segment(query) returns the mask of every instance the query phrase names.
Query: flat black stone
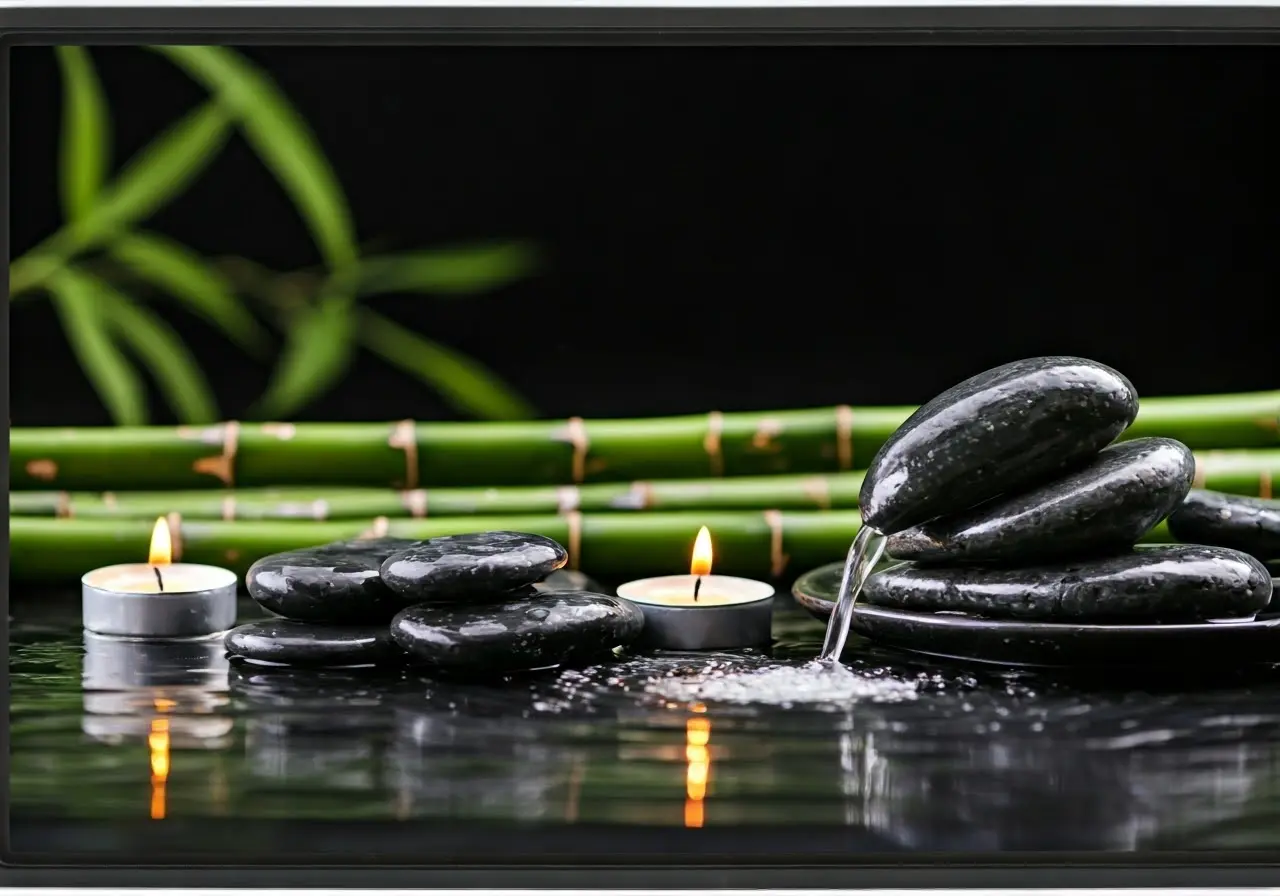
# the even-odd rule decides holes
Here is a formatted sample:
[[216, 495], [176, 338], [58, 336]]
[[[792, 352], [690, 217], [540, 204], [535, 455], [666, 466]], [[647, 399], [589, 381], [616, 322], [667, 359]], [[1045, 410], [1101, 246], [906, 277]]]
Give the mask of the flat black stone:
[[411, 602], [470, 603], [491, 601], [494, 595], [532, 585], [566, 564], [568, 551], [551, 539], [527, 533], [497, 531], [439, 537], [414, 543], [386, 559], [381, 565], [381, 576], [387, 586]]
[[418, 606], [401, 611], [392, 622], [392, 637], [415, 664], [451, 672], [484, 676], [508, 672], [594, 661], [608, 656], [610, 651], [637, 638], [645, 621], [639, 609], [620, 599], [587, 592], [559, 592], [546, 594], [530, 599], [480, 607]]
[[1122, 374], [1097, 362], [1071, 357], [1045, 357], [1013, 362], [972, 377], [937, 396], [912, 414], [874, 455], [861, 487], [860, 504], [864, 523], [890, 535], [938, 517], [957, 513], [1000, 495], [1025, 490], [1091, 458], [1134, 422], [1139, 402], [1133, 386]]
[[254, 662], [300, 667], [335, 667], [381, 665], [398, 661], [401, 657], [385, 624], [367, 625], [341, 625], [312, 623], [278, 618], [249, 623], [230, 630], [225, 637], [226, 649], [231, 656]]
[[940, 518], [890, 536], [886, 550], [894, 558], [925, 563], [970, 562], [976, 563], [1023, 564], [1112, 555], [1134, 546], [1140, 538], [1178, 506], [1191, 488], [1195, 467], [1193, 452], [1180, 442], [1163, 438], [1141, 438], [1104, 448], [1086, 467], [1016, 495], [1003, 496], [956, 515]]
[[1231, 495], [1203, 490], [1193, 490], [1168, 519], [1169, 530], [1179, 541], [1232, 548], [1241, 551], [1267, 563], [1280, 560], [1280, 500]]
[[[998, 620], [951, 612], [916, 612], [857, 603], [850, 628], [858, 635], [883, 645], [916, 653], [977, 662], [1050, 668], [1129, 667], [1144, 675], [1161, 667], [1172, 669], [1192, 662], [1213, 668], [1227, 663], [1233, 670], [1249, 664], [1273, 664], [1280, 661], [1280, 615], [1255, 621], [1179, 624], [1103, 624]], [[836, 563], [812, 571], [798, 578], [792, 590], [799, 604], [817, 619], [827, 623], [835, 605], [843, 564]], [[858, 650], [856, 639], [849, 645], [850, 652]]]
[[380, 566], [389, 556], [415, 543], [409, 540], [385, 538], [342, 542], [266, 556], [254, 563], [246, 573], [246, 586], [250, 595], [267, 610], [288, 618], [317, 622], [354, 623], [386, 622], [406, 605], [404, 600], [385, 586], [379, 574]]
[[872, 605], [923, 612], [952, 611], [997, 618], [1011, 618], [1046, 621], [1059, 620], [1165, 622], [1229, 619], [1251, 616], [1267, 606], [1271, 596], [1272, 580], [1265, 566], [1250, 556], [1230, 549], [1193, 545], [1141, 547], [1118, 557], [1011, 569], [965, 566], [939, 567], [902, 563], [867, 577], [860, 599]]

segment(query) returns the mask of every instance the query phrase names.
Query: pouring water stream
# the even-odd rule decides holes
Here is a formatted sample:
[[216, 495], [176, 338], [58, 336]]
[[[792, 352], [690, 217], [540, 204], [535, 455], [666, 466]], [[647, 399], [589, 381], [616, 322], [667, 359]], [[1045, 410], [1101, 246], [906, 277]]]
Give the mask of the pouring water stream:
[[856, 600], [868, 576], [884, 552], [887, 538], [873, 527], [864, 526], [857, 534], [847, 554], [840, 586], [818, 661], [837, 666], [848, 636], [853, 617], [853, 611]]

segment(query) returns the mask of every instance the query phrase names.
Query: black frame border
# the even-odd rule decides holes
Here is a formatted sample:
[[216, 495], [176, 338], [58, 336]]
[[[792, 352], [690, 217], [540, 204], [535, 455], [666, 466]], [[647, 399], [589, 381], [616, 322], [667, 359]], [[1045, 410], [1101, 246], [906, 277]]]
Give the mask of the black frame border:
[[[1238, 45], [1280, 43], [1280, 6], [787, 6], [772, 7], [492, 6], [377, 7], [233, 7], [183, 6], [43, 8], [33, 4], [0, 8], [0, 80], [9, 85], [8, 47], [21, 44], [107, 43], [446, 44], [654, 45], [815, 44], [885, 45], [1080, 44]], [[183, 868], [81, 864], [76, 867], [35, 867], [36, 856], [12, 856], [7, 810], [0, 838], [0, 886], [190, 887], [195, 867], [201, 887], [444, 887], [455, 888], [620, 887], [646, 889], [754, 888], [1157, 887], [1260, 887], [1280, 884], [1280, 855], [1209, 853], [1097, 858], [1097, 854], [1008, 855], [997, 862], [965, 861], [929, 865], [924, 854], [867, 857], [873, 862], [840, 867], [798, 854], [787, 867], [722, 863], [734, 852], [734, 828], [699, 831], [708, 861], [685, 867], [628, 867], [623, 860], [599, 858], [579, 867], [515, 865], [477, 867], [205, 866], [197, 859]], [[0, 726], [0, 797], [7, 803], [8, 726]], [[7, 90], [0, 113], [0, 165], [7, 169], [9, 123]], [[0, 367], [0, 400], [8, 417], [9, 370]], [[8, 214], [0, 216], [0, 251], [8, 262]], [[621, 829], [591, 831], [605, 842], [627, 836]], [[0, 342], [8, 356], [8, 314], [0, 318]], [[8, 208], [8, 177], [0, 178], [0, 206]], [[8, 667], [0, 667], [0, 689], [8, 700]], [[0, 552], [0, 566], [7, 582], [8, 539]], [[778, 837], [796, 834], [797, 849], [807, 842], [800, 832], [780, 828]], [[6, 479], [9, 461], [7, 444], [0, 455]], [[591, 838], [570, 832], [588, 849]], [[8, 615], [0, 623], [7, 641]]]

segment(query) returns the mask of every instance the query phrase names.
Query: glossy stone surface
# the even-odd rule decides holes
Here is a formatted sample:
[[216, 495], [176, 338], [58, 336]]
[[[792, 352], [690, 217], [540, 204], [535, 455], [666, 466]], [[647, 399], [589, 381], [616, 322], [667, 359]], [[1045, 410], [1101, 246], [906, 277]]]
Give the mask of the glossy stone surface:
[[404, 539], [383, 538], [342, 542], [266, 556], [254, 563], [246, 573], [246, 586], [250, 595], [267, 610], [288, 618], [318, 622], [363, 623], [387, 622], [406, 602], [386, 587], [379, 574], [380, 565], [393, 554], [415, 543]]
[[1042, 357], [1010, 363], [979, 374], [940, 394], [911, 415], [874, 456], [861, 486], [860, 505], [864, 522], [889, 535], [938, 517], [957, 513], [1000, 495], [1024, 490], [1087, 460], [1111, 442], [1137, 417], [1138, 399], [1132, 384], [1120, 373], [1097, 362], [1071, 357]]
[[387, 625], [332, 625], [277, 619], [250, 623], [230, 630], [225, 637], [226, 649], [231, 656], [255, 662], [302, 667], [332, 667], [381, 665], [397, 661], [402, 656], [392, 640]]
[[1001, 564], [1046, 562], [1085, 557], [1102, 557], [1127, 550], [1178, 505], [1190, 490], [1195, 468], [1194, 455], [1183, 443], [1163, 438], [1144, 438], [1112, 445], [1097, 455], [1086, 467], [1021, 493], [1000, 497], [964, 512], [925, 523], [888, 537], [887, 552], [897, 559], [934, 563], [958, 561]]
[[411, 602], [474, 603], [479, 596], [486, 600], [495, 592], [510, 591], [539, 582], [566, 564], [568, 558], [567, 551], [555, 541], [538, 535], [504, 531], [496, 531], [440, 537], [414, 543], [386, 559], [381, 566], [381, 576], [387, 586]]
[[529, 599], [482, 607], [414, 606], [403, 611], [392, 620], [392, 636], [415, 664], [455, 673], [483, 676], [513, 671], [589, 662], [608, 656], [611, 650], [638, 637], [645, 619], [637, 607], [616, 598], [585, 592], [556, 592]]
[[[1131, 667], [1125, 675], [1157, 674], [1163, 680], [1193, 657], [1197, 663], [1212, 663], [1202, 674], [1212, 674], [1215, 669], [1238, 670], [1249, 664], [1280, 662], [1280, 616], [1259, 617], [1258, 621], [1175, 624], [1093, 623], [1069, 621], [998, 620], [953, 612], [922, 612], [886, 608], [858, 602], [853, 616], [852, 631], [861, 637], [897, 649], [941, 657], [1011, 665], [1068, 668], [1078, 673], [1089, 667]], [[793, 589], [797, 602], [815, 618], [827, 623], [835, 605], [843, 564], [833, 563], [798, 577]], [[844, 658], [867, 652], [867, 644], [852, 638]]]
[[873, 605], [916, 611], [952, 611], [997, 618], [1048, 620], [1134, 620], [1146, 622], [1199, 621], [1236, 618], [1252, 615], [1268, 604], [1272, 587], [1270, 574], [1262, 564], [1245, 554], [1223, 548], [1181, 545], [1139, 548], [1114, 558], [1009, 569], [969, 566], [940, 567], [902, 563], [871, 575], [864, 586], [861, 599]]
[[1169, 530], [1179, 541], [1232, 548], [1247, 553], [1264, 562], [1280, 561], [1280, 500], [1229, 495], [1205, 490], [1193, 490], [1170, 516], [1168, 522]]

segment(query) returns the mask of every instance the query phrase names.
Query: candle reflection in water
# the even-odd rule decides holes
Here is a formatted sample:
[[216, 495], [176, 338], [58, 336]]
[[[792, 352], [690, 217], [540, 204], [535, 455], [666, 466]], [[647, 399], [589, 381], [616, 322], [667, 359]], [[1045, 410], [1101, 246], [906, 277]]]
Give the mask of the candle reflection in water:
[[[711, 725], [710, 719], [704, 715], [694, 715], [686, 722], [686, 796], [684, 812], [685, 827], [698, 828], [703, 826], [705, 819], [705, 802], [710, 771], [711, 760], [709, 748]], [[707, 708], [702, 704], [695, 704], [689, 708], [693, 713], [704, 714]]]

